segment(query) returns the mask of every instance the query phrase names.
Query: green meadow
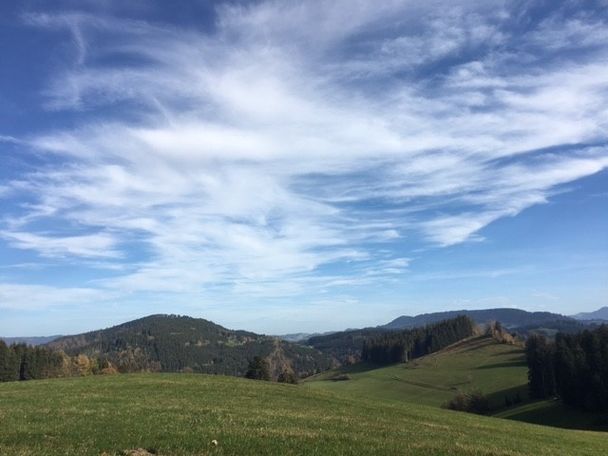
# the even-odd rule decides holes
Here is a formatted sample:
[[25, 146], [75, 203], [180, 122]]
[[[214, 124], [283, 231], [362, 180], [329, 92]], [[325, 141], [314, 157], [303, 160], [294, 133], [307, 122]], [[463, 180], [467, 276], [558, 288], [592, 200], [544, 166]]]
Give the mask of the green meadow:
[[[462, 341], [444, 350], [404, 364], [399, 364], [383, 367], [361, 364], [326, 372], [310, 378], [304, 383], [308, 388], [333, 391], [359, 397], [364, 397], [393, 402], [413, 402], [426, 405], [441, 406], [452, 398], [459, 391], [471, 392], [477, 390], [488, 396], [492, 408], [504, 407], [506, 398], [511, 399], [517, 396], [523, 401], [527, 399], [527, 370], [523, 350], [518, 346], [497, 343], [494, 339], [486, 335]], [[351, 379], [344, 381], [334, 381], [330, 380], [345, 374]]]
[[[532, 401], [528, 398], [527, 369], [523, 348], [515, 345], [501, 344], [486, 335], [465, 340], [443, 350], [405, 364], [399, 364], [382, 367], [360, 364], [330, 371], [311, 377], [304, 382], [305, 386], [314, 390], [324, 390], [353, 397], [363, 397], [391, 403], [409, 403], [442, 407], [459, 391], [468, 392], [480, 391], [488, 398], [492, 416], [506, 419], [573, 429], [608, 431], [608, 414], [589, 413], [571, 409], [554, 400]], [[346, 376], [349, 380], [337, 380]]]
[[227, 377], [190, 374], [132, 374], [5, 383], [0, 384], [0, 455], [120, 455], [139, 447], [158, 455], [392, 455], [557, 455], [604, 455], [608, 446], [608, 437], [604, 434], [585, 431], [566, 430], [445, 410], [434, 406], [395, 401], [380, 401], [370, 397], [356, 397], [305, 385], [287, 385]]

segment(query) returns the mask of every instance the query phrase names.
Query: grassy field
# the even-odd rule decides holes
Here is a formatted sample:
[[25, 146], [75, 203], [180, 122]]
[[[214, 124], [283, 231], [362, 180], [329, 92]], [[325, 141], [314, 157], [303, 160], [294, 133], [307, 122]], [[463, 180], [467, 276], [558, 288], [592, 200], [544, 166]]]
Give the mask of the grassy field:
[[[530, 401], [528, 397], [527, 370], [523, 349], [516, 346], [501, 344], [488, 337], [475, 337], [461, 342], [439, 352], [409, 363], [380, 367], [361, 364], [326, 372], [310, 378], [304, 384], [308, 389], [329, 391], [353, 397], [365, 397], [392, 403], [410, 403], [441, 407], [459, 391], [469, 392], [478, 390], [487, 395], [494, 416], [507, 419], [572, 429], [583, 429], [608, 432], [608, 415], [585, 413], [567, 408], [556, 401]], [[511, 400], [517, 396], [523, 402], [505, 408], [505, 396]], [[342, 381], [331, 381], [332, 377], [347, 374], [350, 380]]]
[[[470, 392], [476, 389], [487, 395], [493, 408], [502, 408], [505, 404], [505, 395], [512, 399], [517, 393], [522, 400], [527, 400], [527, 371], [523, 349], [516, 346], [497, 343], [493, 338], [483, 336], [461, 342], [439, 352], [408, 363], [379, 368], [375, 366], [358, 365], [327, 372], [311, 378], [305, 383], [309, 388], [326, 390], [343, 393], [358, 397], [366, 397], [393, 402], [412, 402], [425, 405], [440, 406], [454, 397], [458, 390]], [[331, 377], [347, 373], [351, 380], [343, 381], [330, 381]]]
[[[0, 384], [0, 455], [117, 455], [134, 448], [146, 448], [152, 453], [162, 455], [359, 455], [363, 454], [454, 455], [604, 455], [608, 446], [607, 435], [583, 431], [570, 431], [450, 411], [416, 404], [390, 403], [363, 398], [357, 399], [303, 386], [284, 385], [226, 377], [180, 374], [139, 374], [7, 383]], [[218, 440], [217, 447], [210, 442]]]

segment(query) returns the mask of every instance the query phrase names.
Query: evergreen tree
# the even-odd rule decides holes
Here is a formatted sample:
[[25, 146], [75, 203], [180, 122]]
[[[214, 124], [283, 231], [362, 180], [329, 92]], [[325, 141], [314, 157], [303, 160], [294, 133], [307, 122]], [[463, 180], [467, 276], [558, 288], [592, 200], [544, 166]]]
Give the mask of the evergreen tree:
[[0, 382], [14, 381], [19, 379], [19, 364], [18, 359], [12, 347], [7, 346], [4, 341], [0, 340]]
[[586, 330], [576, 334], [557, 334], [554, 343], [547, 342], [545, 338], [540, 336], [531, 336], [526, 343], [526, 356], [529, 369], [528, 373], [531, 396], [538, 398], [550, 397], [557, 394], [565, 404], [586, 410], [595, 411], [608, 411], [608, 326], [603, 325], [592, 331]]
[[548, 343], [544, 336], [534, 335], [527, 340], [526, 347], [526, 356], [529, 369], [528, 374], [530, 393], [532, 397], [542, 399], [554, 396], [556, 392], [555, 387], [554, 354], [554, 347]]
[[270, 381], [271, 379], [269, 365], [267, 361], [263, 358], [259, 356], [255, 356], [249, 364], [245, 377], [250, 379]]

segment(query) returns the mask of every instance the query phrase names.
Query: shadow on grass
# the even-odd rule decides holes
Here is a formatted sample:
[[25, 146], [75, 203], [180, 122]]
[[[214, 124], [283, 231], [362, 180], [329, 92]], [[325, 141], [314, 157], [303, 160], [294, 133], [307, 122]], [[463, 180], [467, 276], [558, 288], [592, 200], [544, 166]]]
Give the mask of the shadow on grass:
[[490, 356], [496, 356], [515, 355], [522, 355], [523, 357], [524, 353], [525, 353], [523, 348], [514, 348], [514, 349], [507, 351], [493, 354]]
[[497, 363], [489, 364], [476, 367], [476, 369], [486, 369], [503, 368], [520, 367], [524, 367], [528, 364], [523, 360], [515, 360], [517, 361], [513, 361]]
[[447, 353], [451, 352], [460, 353], [464, 353], [478, 350], [482, 347], [494, 344], [494, 340], [489, 336], [479, 336], [477, 339], [469, 340], [465, 343], [448, 347], [448, 348], [439, 353]]
[[509, 406], [513, 404], [520, 405], [526, 401], [527, 401], [529, 396], [527, 384], [522, 384], [517, 386], [498, 391], [487, 395], [487, 397], [492, 413], [495, 413], [504, 410]]
[[336, 375], [345, 374], [353, 374], [362, 373], [382, 368], [398, 365], [399, 364], [389, 364], [383, 365], [364, 362], [360, 362], [355, 364], [346, 366], [342, 366], [336, 370]]
[[587, 430], [598, 431], [608, 431], [608, 413], [586, 412], [568, 407], [563, 404], [558, 399], [553, 400], [548, 400], [527, 402], [507, 410], [499, 414], [500, 418], [567, 429]]

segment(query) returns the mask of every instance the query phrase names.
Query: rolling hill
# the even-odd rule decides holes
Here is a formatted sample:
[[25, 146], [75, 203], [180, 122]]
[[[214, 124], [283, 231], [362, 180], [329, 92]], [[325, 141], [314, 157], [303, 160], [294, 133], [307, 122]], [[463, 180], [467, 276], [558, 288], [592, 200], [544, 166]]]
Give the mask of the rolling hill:
[[554, 400], [530, 401], [528, 394], [527, 375], [528, 371], [522, 346], [501, 343], [489, 336], [477, 336], [462, 341], [440, 351], [404, 364], [395, 364], [383, 367], [361, 363], [350, 366], [345, 366], [318, 374], [306, 380], [304, 385], [314, 390], [324, 390], [351, 397], [363, 397], [387, 403], [411, 403], [441, 408], [460, 391], [470, 393], [478, 390], [488, 397], [491, 414], [502, 418], [573, 429], [586, 429], [608, 431], [608, 418], [607, 414], [580, 412], [566, 407]]
[[121, 372], [160, 371], [167, 372], [191, 372], [242, 376], [246, 372], [249, 361], [255, 356], [261, 356], [269, 361], [272, 373], [275, 378], [283, 371], [292, 371], [303, 377], [332, 367], [333, 362], [330, 357], [312, 348], [245, 331], [230, 330], [207, 320], [175, 315], [153, 315], [113, 327], [77, 335], [61, 337], [47, 344], [50, 348], [63, 351], [71, 356], [82, 354], [99, 359], [103, 363], [109, 363]]
[[500, 321], [502, 325], [508, 328], [516, 328], [520, 326], [540, 325], [554, 322], [562, 320], [572, 320], [571, 318], [563, 315], [549, 312], [529, 312], [521, 309], [503, 308], [497, 308], [493, 309], [471, 310], [459, 310], [421, 314], [414, 316], [401, 316], [381, 327], [385, 329], [407, 329], [422, 326], [455, 317], [459, 315], [464, 315], [468, 316], [478, 324], [482, 324], [492, 321]]
[[384, 325], [359, 329], [352, 329], [311, 337], [305, 342], [310, 346], [329, 354], [343, 364], [351, 364], [360, 361], [363, 342], [366, 338], [382, 337], [386, 332], [408, 330], [423, 327], [463, 315], [470, 317], [476, 324], [483, 325], [492, 321], [498, 321], [507, 329], [524, 334], [536, 332], [552, 336], [558, 331], [575, 332], [584, 329], [584, 325], [580, 322], [568, 317], [559, 314], [547, 312], [530, 312], [518, 309], [502, 308], [495, 309], [471, 310], [459, 310], [422, 314], [414, 316], [401, 316]]
[[[499, 343], [490, 336], [477, 336], [472, 338], [466, 339], [438, 352], [407, 363], [380, 367], [363, 363], [339, 368], [316, 375], [306, 381], [306, 386], [315, 389], [323, 389], [359, 397], [366, 397], [391, 402], [407, 402], [439, 407], [454, 397], [457, 391], [473, 392], [477, 389], [489, 397], [491, 407], [497, 409], [504, 407], [505, 397], [514, 398], [518, 395], [524, 401], [527, 397], [527, 368], [522, 347], [513, 345]], [[346, 381], [334, 381], [346, 375], [350, 379]]]
[[[0, 402], [2, 406], [2, 426], [0, 430], [0, 454], [27, 456], [67, 456], [155, 454], [160, 456], [211, 455], [396, 455], [536, 455], [605, 455], [607, 435], [593, 432], [564, 430], [440, 409], [435, 407], [403, 402], [388, 403], [365, 397], [354, 398], [320, 389], [218, 376], [175, 374], [130, 374], [8, 383], [0, 384]], [[146, 449], [136, 453], [129, 450]]]
[[577, 320], [586, 321], [608, 321], [608, 306], [606, 306], [592, 312], [585, 312], [574, 315], [571, 317]]

